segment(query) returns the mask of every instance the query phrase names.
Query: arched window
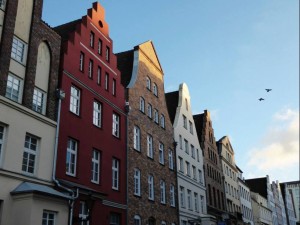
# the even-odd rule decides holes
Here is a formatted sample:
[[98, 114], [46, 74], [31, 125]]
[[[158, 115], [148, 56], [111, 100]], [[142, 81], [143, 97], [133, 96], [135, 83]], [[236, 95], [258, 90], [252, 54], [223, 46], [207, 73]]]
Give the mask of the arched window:
[[140, 108], [139, 106], [140, 111], [144, 113], [145, 111], [145, 101], [143, 97], [140, 97]]
[[135, 215], [134, 218], [134, 225], [141, 225], [141, 217], [139, 215]]
[[163, 114], [162, 114], [160, 119], [160, 123], [162, 128], [165, 128], [165, 118]]
[[149, 77], [147, 77], [146, 80], [146, 85], [147, 89], [151, 91], [151, 81]]
[[158, 89], [156, 84], [154, 82], [153, 87], [153, 92], [155, 96], [158, 96]]

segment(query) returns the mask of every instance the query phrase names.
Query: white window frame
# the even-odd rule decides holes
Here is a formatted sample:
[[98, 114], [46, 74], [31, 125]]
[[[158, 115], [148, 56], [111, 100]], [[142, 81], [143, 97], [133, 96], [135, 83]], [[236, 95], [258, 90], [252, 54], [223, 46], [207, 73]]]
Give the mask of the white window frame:
[[180, 206], [181, 208], [185, 208], [186, 207], [185, 198], [185, 188], [181, 186], [180, 186], [179, 190], [180, 200]]
[[156, 96], [158, 96], [158, 89], [156, 84], [154, 82], [153, 87], [153, 94]]
[[160, 142], [159, 145], [159, 163], [164, 165], [164, 144]]
[[151, 91], [151, 79], [148, 77], [146, 77], [146, 88]]
[[168, 154], [169, 158], [169, 169], [173, 170], [174, 168], [174, 167], [173, 152], [170, 148], [168, 153], [170, 154]]
[[114, 136], [119, 138], [120, 136], [120, 116], [118, 114], [114, 113], [113, 112], [112, 119], [113, 120], [112, 127], [112, 133]]
[[[30, 174], [34, 174], [36, 169], [37, 154], [38, 152], [39, 145], [38, 141], [39, 142], [38, 138], [29, 134], [26, 134], [24, 144], [24, 149], [22, 161], [22, 171], [25, 173]], [[31, 170], [30, 168], [32, 168], [32, 172]]]
[[119, 160], [115, 158], [113, 158], [112, 163], [112, 189], [115, 190], [119, 190]]
[[76, 175], [77, 159], [78, 143], [77, 141], [69, 137], [67, 145], [66, 162], [66, 174], [75, 177]]
[[154, 177], [152, 175], [148, 175], [148, 199], [150, 200], [154, 200]]
[[159, 119], [158, 110], [156, 109], [154, 109], [154, 122], [157, 124], [159, 124]]
[[135, 168], [134, 171], [134, 195], [141, 196], [141, 171], [139, 169]]
[[6, 88], [6, 92], [5, 96], [10, 99], [17, 102], [21, 103], [23, 87], [23, 80], [20, 78], [11, 74], [8, 74]]
[[[43, 224], [48, 225], [52, 224], [55, 225], [56, 223], [56, 212], [45, 210], [43, 210], [42, 223]], [[51, 217], [53, 218], [50, 218]]]
[[47, 97], [46, 96], [46, 92], [43, 91], [37, 88], [34, 88], [33, 98], [32, 105], [32, 109], [37, 112], [43, 114], [45, 114], [46, 108], [46, 101]]
[[147, 114], [149, 118], [152, 118], [152, 105], [148, 103], [147, 108]]
[[80, 56], [79, 59], [80, 57], [79, 62], [79, 69], [82, 73], [84, 71], [84, 67], [85, 55], [83, 52], [80, 52]]
[[144, 113], [145, 113], [145, 101], [143, 97], [140, 97], [140, 101], [139, 110]]
[[71, 86], [70, 97], [70, 111], [75, 114], [78, 115], [80, 114], [80, 104], [81, 90], [75, 87], [76, 86]]
[[147, 137], [147, 156], [151, 158], [153, 158], [153, 138], [152, 136], [148, 134]]
[[160, 124], [162, 128], [165, 128], [165, 117], [162, 113], [160, 119]]
[[139, 215], [135, 215], [134, 217], [134, 221], [133, 225], [142, 225], [141, 221], [141, 217]]
[[26, 62], [27, 56], [26, 58], [27, 52], [27, 44], [23, 41], [15, 36], [13, 38], [11, 53], [11, 58], [12, 58], [18, 62], [19, 62], [24, 65]]
[[92, 59], [89, 60], [88, 76], [88, 77], [92, 79], [93, 77], [93, 71], [94, 63]]
[[96, 101], [94, 101], [93, 104], [93, 124], [98, 127], [101, 127], [102, 125], [102, 104]]
[[170, 205], [173, 207], [175, 207], [175, 187], [172, 183], [170, 186]]
[[134, 141], [133, 146], [135, 150], [140, 151], [141, 151], [141, 131], [139, 127], [135, 126], [134, 127], [134, 139], [133, 137]]
[[98, 184], [99, 184], [100, 180], [100, 167], [101, 153], [98, 151], [94, 149], [92, 153], [92, 177], [91, 182]]
[[79, 220], [86, 220], [84, 221], [80, 221], [80, 223], [78, 224], [83, 225], [89, 225], [89, 221], [86, 221], [88, 217], [88, 212], [89, 210], [87, 206], [86, 202], [82, 201], [80, 201], [79, 214]]
[[161, 180], [160, 181], [160, 203], [165, 204], [166, 202], [166, 186], [165, 181]]

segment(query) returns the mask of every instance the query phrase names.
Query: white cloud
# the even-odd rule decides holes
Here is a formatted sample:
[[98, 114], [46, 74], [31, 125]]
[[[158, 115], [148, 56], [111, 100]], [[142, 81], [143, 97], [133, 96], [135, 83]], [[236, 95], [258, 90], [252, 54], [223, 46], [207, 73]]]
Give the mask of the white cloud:
[[249, 161], [247, 166], [251, 168], [254, 172], [250, 173], [260, 174], [264, 176], [268, 174], [272, 174], [274, 178], [279, 179], [278, 176], [293, 177], [293, 179], [297, 179], [299, 176], [299, 155], [299, 111], [294, 110], [290, 109], [285, 109], [280, 112], [276, 113], [273, 117], [273, 122], [257, 147], [251, 149], [249, 153]]

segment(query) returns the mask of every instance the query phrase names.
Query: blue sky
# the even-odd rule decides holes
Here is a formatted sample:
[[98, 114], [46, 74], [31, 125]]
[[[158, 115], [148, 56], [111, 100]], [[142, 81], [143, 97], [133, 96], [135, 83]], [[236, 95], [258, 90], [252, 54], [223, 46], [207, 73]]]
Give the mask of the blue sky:
[[[288, 181], [299, 180], [299, 0], [244, 0], [192, 0], [188, 1], [170, 0], [160, 1], [156, 0], [148, 1], [137, 0], [123, 1], [103, 0], [99, 2], [104, 6], [106, 13], [106, 19], [110, 28], [110, 37], [114, 40], [114, 53], [130, 50], [136, 45], [151, 39], [154, 44], [165, 75], [165, 86], [166, 92], [178, 90], [179, 84], [184, 82], [188, 85], [191, 96], [192, 109], [194, 114], [202, 113], [205, 108], [211, 112], [216, 140], [228, 134], [235, 151], [236, 164], [243, 170], [245, 178], [262, 177], [268, 174], [271, 180]], [[44, 0], [43, 18], [51, 27], [66, 23], [84, 16], [94, 1], [88, 0]], [[265, 88], [272, 88], [271, 92], [266, 93]], [[257, 101], [262, 96], [266, 101]]]

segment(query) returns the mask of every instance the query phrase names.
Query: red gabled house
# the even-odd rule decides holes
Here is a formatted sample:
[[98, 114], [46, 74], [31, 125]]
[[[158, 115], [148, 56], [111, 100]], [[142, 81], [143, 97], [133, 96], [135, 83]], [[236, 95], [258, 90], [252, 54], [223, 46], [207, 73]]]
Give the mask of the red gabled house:
[[126, 119], [124, 89], [121, 84], [120, 73], [117, 68], [117, 61], [113, 51], [113, 42], [109, 36], [109, 27], [104, 18], [105, 14], [104, 8], [99, 3], [95, 2], [92, 8], [88, 9], [87, 15], [78, 20], [53, 28], [62, 36], [62, 45], [59, 88], [65, 93], [59, 108], [60, 124], [57, 157], [56, 178], [61, 186], [74, 192], [74, 204], [70, 211], [73, 224], [125, 224], [126, 218]]

